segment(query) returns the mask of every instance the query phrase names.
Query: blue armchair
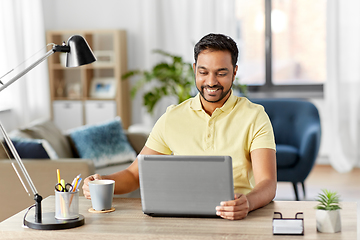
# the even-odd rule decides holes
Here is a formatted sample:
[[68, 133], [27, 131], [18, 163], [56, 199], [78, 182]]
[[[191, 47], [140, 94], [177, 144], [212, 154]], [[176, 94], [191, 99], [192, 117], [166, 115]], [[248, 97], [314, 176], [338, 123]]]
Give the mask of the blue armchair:
[[299, 200], [297, 185], [301, 183], [305, 197], [305, 189], [304, 182], [311, 170], [317, 157], [320, 145], [321, 131], [320, 119], [317, 108], [310, 102], [302, 100], [292, 99], [254, 99], [252, 102], [262, 105], [267, 113], [273, 126], [276, 144], [277, 172], [277, 181], [290, 182], [293, 184], [296, 200]]

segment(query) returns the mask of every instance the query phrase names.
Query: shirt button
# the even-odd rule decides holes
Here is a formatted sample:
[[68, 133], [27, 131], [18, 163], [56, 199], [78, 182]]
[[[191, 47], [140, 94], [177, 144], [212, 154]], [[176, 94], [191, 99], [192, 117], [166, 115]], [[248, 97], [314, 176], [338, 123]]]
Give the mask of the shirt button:
[[211, 134], [208, 134], [208, 138], [212, 137], [211, 136]]

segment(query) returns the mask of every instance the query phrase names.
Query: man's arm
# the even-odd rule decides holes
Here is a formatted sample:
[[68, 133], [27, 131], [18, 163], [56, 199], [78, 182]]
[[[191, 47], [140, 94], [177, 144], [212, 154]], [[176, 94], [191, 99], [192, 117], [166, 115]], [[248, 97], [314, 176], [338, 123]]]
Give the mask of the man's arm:
[[[82, 187], [84, 196], [88, 199], [91, 199], [88, 182], [97, 179], [110, 179], [115, 181], [115, 187], [114, 194], [122, 194], [130, 192], [136, 190], [139, 186], [138, 160], [136, 159], [127, 169], [111, 174], [112, 175], [101, 176], [97, 174], [92, 175], [86, 178]], [[162, 155], [162, 154], [149, 148], [144, 146], [140, 153], [142, 155]]]
[[255, 186], [253, 190], [246, 195], [240, 194], [235, 195], [235, 200], [223, 202], [221, 202], [220, 206], [216, 207], [217, 214], [223, 218], [235, 220], [236, 219], [242, 219], [246, 217], [250, 211], [257, 209], [269, 203], [275, 197], [277, 184], [276, 165], [276, 154], [275, 150], [263, 148], [261, 149], [257, 149], [251, 152], [251, 157], [253, 172], [255, 180]]
[[258, 149], [251, 152], [252, 165], [255, 181], [255, 187], [247, 196], [250, 203], [250, 207], [249, 211], [254, 210], [266, 205], [273, 200], [276, 194], [277, 183], [276, 162], [276, 154], [275, 150], [269, 149]]

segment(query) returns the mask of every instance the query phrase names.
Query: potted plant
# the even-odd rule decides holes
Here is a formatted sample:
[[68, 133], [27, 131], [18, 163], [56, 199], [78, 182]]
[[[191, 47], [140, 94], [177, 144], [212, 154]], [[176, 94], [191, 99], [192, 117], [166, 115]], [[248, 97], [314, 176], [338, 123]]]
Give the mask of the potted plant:
[[316, 207], [316, 217], [317, 229], [319, 232], [330, 233], [341, 232], [341, 225], [340, 210], [341, 208], [339, 204], [339, 195], [335, 192], [330, 191], [326, 189], [322, 189], [322, 193], [319, 194], [316, 200], [320, 203]]
[[125, 73], [122, 77], [124, 79], [136, 75], [141, 75], [140, 79], [131, 90], [131, 96], [134, 97], [140, 88], [141, 89], [146, 84], [152, 84], [151, 89], [145, 92], [143, 96], [143, 103], [149, 113], [153, 114], [156, 103], [162, 98], [166, 96], [176, 96], [179, 104], [180, 103], [191, 97], [191, 93], [195, 86], [195, 79], [192, 64], [183, 61], [182, 57], [173, 55], [161, 50], [154, 50], [154, 52], [162, 55], [171, 59], [171, 62], [161, 62], [157, 64], [149, 71], [144, 71], [136, 70]]
[[238, 96], [248, 97], [248, 88], [246, 84], [241, 84], [239, 79], [237, 76], [235, 80], [233, 83], [232, 88], [235, 94]]

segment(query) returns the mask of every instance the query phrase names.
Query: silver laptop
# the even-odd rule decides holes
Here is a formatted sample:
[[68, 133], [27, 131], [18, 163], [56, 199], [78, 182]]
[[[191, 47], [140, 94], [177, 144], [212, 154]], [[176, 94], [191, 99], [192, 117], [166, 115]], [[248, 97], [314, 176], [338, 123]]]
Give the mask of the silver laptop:
[[216, 217], [216, 206], [219, 206], [221, 201], [234, 200], [232, 161], [231, 156], [197, 156], [151, 155], [138, 155], [139, 170], [140, 188], [142, 207], [143, 213], [153, 216], [163, 216]]

